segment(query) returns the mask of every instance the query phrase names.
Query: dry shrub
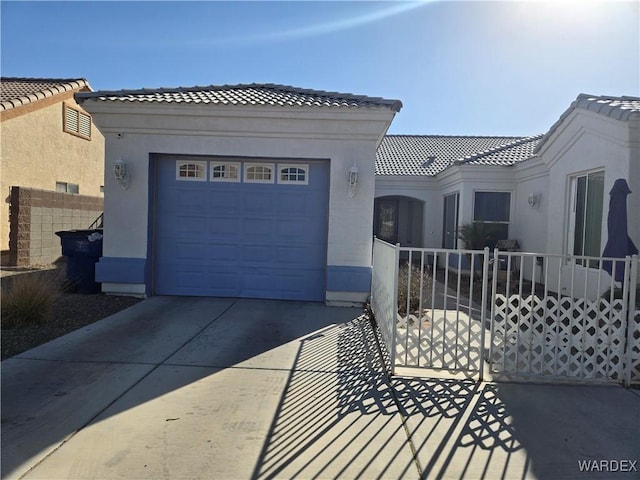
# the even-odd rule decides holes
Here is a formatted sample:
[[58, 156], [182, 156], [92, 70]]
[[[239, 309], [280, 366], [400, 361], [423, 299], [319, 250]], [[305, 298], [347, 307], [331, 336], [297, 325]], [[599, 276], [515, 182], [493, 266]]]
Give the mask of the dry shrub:
[[59, 293], [56, 282], [49, 275], [33, 273], [29, 274], [15, 275], [7, 285], [3, 285], [1, 303], [1, 322], [2, 328], [18, 327], [42, 324], [51, 318], [54, 303], [58, 297]]
[[[420, 306], [420, 298], [421, 276], [420, 267], [406, 263], [399, 268], [398, 287], [398, 312], [402, 315], [406, 315], [407, 311], [407, 294], [409, 291], [409, 306], [410, 312], [414, 312], [418, 310]], [[425, 308], [429, 306], [432, 286], [432, 278], [425, 268], [422, 278], [422, 307]], [[409, 272], [411, 277], [409, 280]]]

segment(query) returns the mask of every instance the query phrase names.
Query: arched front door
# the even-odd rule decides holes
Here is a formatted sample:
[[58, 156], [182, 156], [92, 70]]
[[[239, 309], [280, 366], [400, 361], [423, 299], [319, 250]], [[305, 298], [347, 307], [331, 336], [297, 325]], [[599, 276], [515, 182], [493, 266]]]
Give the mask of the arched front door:
[[423, 206], [424, 202], [410, 197], [398, 196], [387, 196], [374, 199], [374, 235], [383, 240], [394, 244], [399, 243], [404, 246], [422, 247], [423, 229]]

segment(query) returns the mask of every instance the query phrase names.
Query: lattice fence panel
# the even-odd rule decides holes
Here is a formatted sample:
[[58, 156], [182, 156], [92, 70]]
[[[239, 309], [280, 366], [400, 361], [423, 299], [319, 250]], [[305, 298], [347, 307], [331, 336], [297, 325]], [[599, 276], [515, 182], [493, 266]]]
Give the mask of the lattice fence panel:
[[398, 329], [396, 349], [396, 364], [400, 366], [441, 369], [456, 371], [478, 372], [481, 367], [481, 348], [482, 330], [480, 320], [469, 317], [465, 312], [453, 310], [448, 311], [436, 310], [428, 310], [421, 316], [411, 314], [407, 318], [398, 314]]
[[631, 383], [636, 384], [640, 384], [640, 309], [637, 309], [633, 317], [634, 320], [630, 336], [628, 340], [628, 347], [631, 351]]
[[[581, 298], [560, 297], [531, 295], [523, 297], [516, 295], [496, 295], [491, 343], [490, 372], [517, 375], [555, 377], [588, 380], [592, 379], [622, 381], [624, 372], [624, 354], [626, 331], [626, 320], [622, 300], [617, 299], [610, 303], [603, 298], [593, 301]], [[635, 349], [640, 352], [640, 326], [635, 333]], [[640, 375], [640, 361], [635, 353], [634, 375]]]

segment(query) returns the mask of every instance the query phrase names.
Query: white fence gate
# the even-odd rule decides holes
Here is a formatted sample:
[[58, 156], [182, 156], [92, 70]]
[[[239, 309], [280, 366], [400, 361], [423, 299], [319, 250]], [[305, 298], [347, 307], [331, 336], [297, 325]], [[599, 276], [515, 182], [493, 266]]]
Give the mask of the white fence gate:
[[[489, 250], [483, 252], [463, 250], [414, 249], [397, 246], [375, 239], [371, 307], [389, 355], [391, 374], [395, 373], [396, 367], [424, 368], [477, 374], [481, 380], [483, 376], [486, 323], [486, 283], [477, 281], [476, 275], [488, 276]], [[478, 302], [469, 301], [475, 290], [483, 298]], [[463, 281], [464, 272], [472, 273]], [[452, 286], [444, 287], [455, 279]]]
[[[640, 302], [637, 297], [639, 261], [637, 256], [617, 259], [509, 252], [403, 248], [375, 239], [371, 307], [389, 356], [392, 375], [400, 367], [435, 369], [476, 374], [482, 380], [486, 368], [493, 378], [513, 378], [620, 382], [626, 385], [640, 382]], [[625, 269], [624, 281], [616, 283], [613, 279], [618, 269]], [[608, 260], [614, 270], [611, 275], [602, 268]]]

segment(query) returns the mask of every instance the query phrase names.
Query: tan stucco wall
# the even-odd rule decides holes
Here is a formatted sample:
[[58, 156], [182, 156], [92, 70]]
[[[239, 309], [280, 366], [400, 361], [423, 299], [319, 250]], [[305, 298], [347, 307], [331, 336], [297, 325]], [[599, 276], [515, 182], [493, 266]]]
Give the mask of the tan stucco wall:
[[21, 186], [54, 191], [57, 181], [79, 184], [79, 194], [93, 196], [102, 196], [99, 186], [104, 185], [104, 137], [92, 121], [92, 139], [88, 140], [63, 132], [63, 101], [78, 106], [73, 99], [73, 91], [59, 96], [60, 100], [41, 108], [36, 108], [38, 103], [22, 107], [27, 112], [19, 115], [18, 109], [7, 114], [0, 124], [1, 192], [2, 207], [0, 211], [0, 249], [4, 250], [8, 249], [9, 229], [9, 198], [11, 186]]

